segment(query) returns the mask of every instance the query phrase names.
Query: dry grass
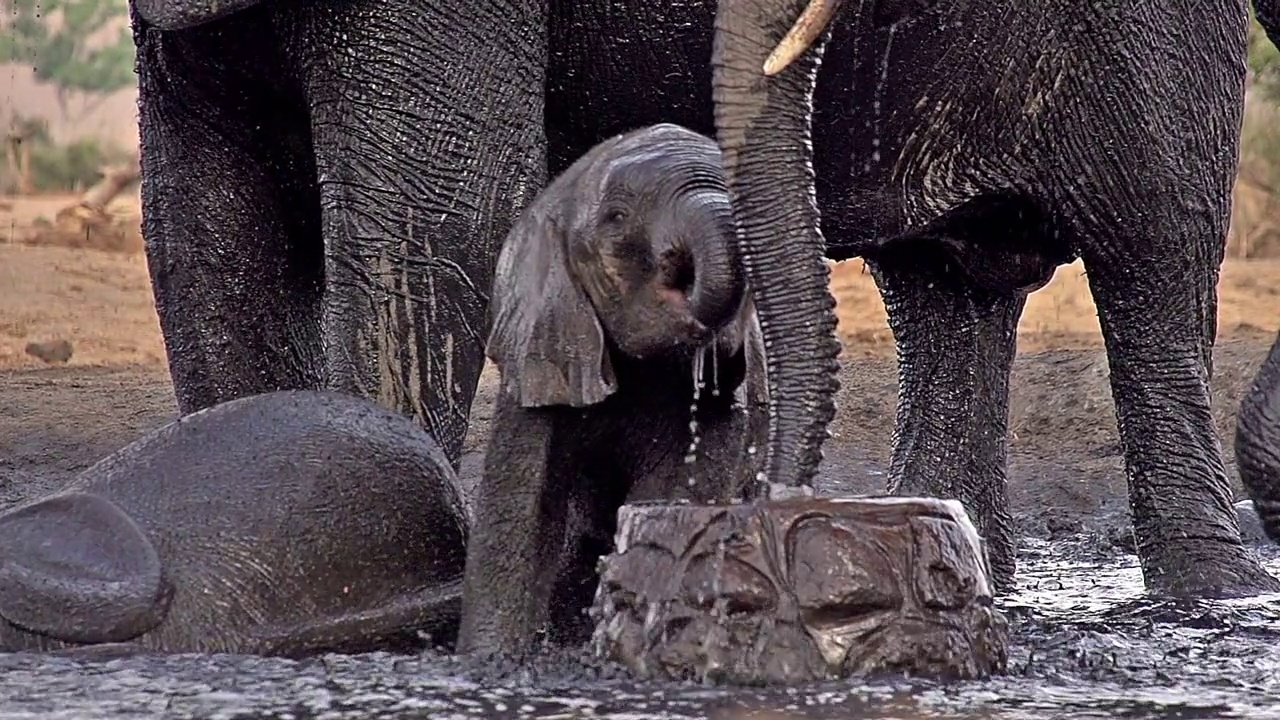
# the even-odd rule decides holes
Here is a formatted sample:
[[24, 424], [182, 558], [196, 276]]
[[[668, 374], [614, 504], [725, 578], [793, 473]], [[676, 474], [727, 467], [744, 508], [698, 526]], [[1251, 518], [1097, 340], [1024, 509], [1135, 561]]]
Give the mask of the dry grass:
[[143, 248], [140, 201], [136, 189], [108, 204], [105, 212], [92, 210], [77, 204], [80, 197], [73, 195], [52, 195], [24, 198], [0, 199], [0, 243], [132, 253], [140, 253]]

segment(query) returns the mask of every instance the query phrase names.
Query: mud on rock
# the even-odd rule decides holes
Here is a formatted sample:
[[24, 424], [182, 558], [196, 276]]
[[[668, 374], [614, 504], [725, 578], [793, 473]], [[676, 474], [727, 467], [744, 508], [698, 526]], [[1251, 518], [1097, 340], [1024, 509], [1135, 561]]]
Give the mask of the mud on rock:
[[976, 679], [1003, 672], [1007, 661], [1008, 623], [995, 611], [978, 535], [959, 502], [919, 498], [800, 499], [718, 506], [654, 503], [626, 505], [620, 511], [615, 553], [602, 558], [593, 617], [598, 624], [592, 640], [597, 655], [622, 663], [640, 678], [709, 681], [738, 685], [790, 685], [871, 675], [902, 674], [915, 677]]

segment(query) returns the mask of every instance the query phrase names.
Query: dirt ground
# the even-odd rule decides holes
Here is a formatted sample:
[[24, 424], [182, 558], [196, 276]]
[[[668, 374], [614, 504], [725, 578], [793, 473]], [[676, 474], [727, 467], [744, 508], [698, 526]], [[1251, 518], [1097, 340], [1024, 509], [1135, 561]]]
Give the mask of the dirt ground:
[[[0, 199], [0, 491], [0, 500], [53, 487], [81, 468], [173, 417], [174, 407], [144, 259], [142, 254], [23, 245], [37, 217], [51, 217], [66, 199]], [[1031, 297], [1021, 323], [1011, 405], [1010, 493], [1024, 530], [1038, 535], [1106, 528], [1124, 516], [1125, 496], [1101, 337], [1081, 266], [1061, 267], [1051, 284]], [[840, 332], [846, 347], [839, 412], [824, 474], [844, 488], [867, 493], [879, 490], [889, 451], [896, 392], [896, 367], [891, 336], [878, 293], [859, 260], [835, 266], [831, 287], [839, 302]], [[1227, 260], [1220, 285], [1220, 333], [1214, 384], [1216, 417], [1234, 474], [1230, 450], [1235, 408], [1280, 324], [1280, 260]], [[463, 474], [475, 473], [487, 423], [492, 386], [491, 372], [482, 386]], [[73, 351], [68, 363], [52, 366], [27, 351], [30, 344], [67, 340]]]

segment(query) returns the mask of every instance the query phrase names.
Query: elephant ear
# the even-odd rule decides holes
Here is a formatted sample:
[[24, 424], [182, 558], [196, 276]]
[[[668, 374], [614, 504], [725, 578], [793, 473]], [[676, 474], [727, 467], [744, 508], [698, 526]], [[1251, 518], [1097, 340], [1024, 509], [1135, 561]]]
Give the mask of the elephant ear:
[[560, 220], [549, 215], [541, 205], [541, 199], [531, 205], [508, 234], [497, 264], [491, 308], [493, 321], [487, 345], [487, 355], [500, 369], [502, 390], [516, 398], [520, 406], [527, 408], [563, 405], [582, 407], [599, 403], [616, 391], [616, 380], [606, 347], [603, 329], [586, 294], [573, 279], [567, 260], [567, 235]]
[[67, 493], [52, 496], [0, 516], [0, 618], [24, 630], [67, 642], [82, 643], [124, 642], [156, 627], [167, 612], [170, 598], [156, 550], [132, 519], [113, 503], [93, 494]]

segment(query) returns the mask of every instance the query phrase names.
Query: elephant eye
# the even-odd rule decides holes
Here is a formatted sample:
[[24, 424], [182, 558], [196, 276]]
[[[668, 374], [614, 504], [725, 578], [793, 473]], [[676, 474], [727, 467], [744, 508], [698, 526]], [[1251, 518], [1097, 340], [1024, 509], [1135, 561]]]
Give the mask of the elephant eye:
[[629, 213], [625, 208], [617, 207], [613, 207], [606, 210], [604, 214], [604, 221], [609, 224], [619, 224], [625, 221], [629, 217]]

